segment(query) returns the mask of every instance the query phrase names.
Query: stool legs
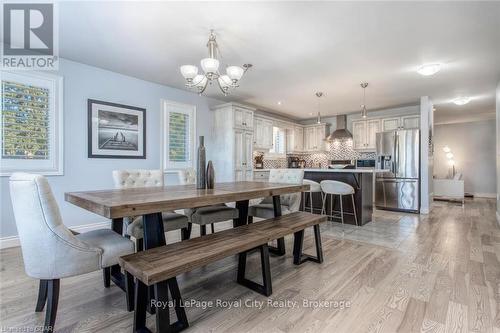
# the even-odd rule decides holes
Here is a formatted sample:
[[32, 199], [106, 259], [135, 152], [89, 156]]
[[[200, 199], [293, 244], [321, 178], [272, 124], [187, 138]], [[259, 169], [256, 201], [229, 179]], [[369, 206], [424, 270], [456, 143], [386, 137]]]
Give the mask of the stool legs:
[[352, 203], [353, 207], [353, 211], [355, 219], [356, 226], [358, 226], [358, 222], [356, 208], [354, 199], [354, 195], [352, 193], [351, 195]]
[[342, 195], [340, 195], [340, 204], [341, 216], [341, 220], [343, 226], [344, 224], [344, 217], [343, 208]]

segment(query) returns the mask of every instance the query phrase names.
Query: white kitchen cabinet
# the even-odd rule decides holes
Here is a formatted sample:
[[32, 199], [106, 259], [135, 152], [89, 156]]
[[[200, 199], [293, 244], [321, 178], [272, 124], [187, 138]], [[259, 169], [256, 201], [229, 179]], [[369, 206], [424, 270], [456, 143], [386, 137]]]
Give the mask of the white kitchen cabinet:
[[367, 126], [366, 121], [362, 120], [363, 121], [354, 121], [352, 122], [352, 126], [353, 132], [352, 130], [353, 138], [353, 149], [359, 150], [365, 148], [366, 140], [366, 130]]
[[304, 151], [325, 151], [325, 139], [327, 135], [328, 127], [326, 124], [320, 124], [316, 125], [309, 125], [304, 128]]
[[245, 107], [239, 104], [227, 103], [213, 108], [214, 116], [213, 141], [209, 146], [207, 143], [207, 156], [213, 161], [215, 172], [217, 182], [238, 181], [251, 181], [253, 178], [253, 151], [254, 137], [253, 120], [247, 120], [251, 113], [253, 118], [253, 109]]
[[400, 117], [395, 117], [393, 118], [386, 118], [381, 120], [382, 122], [382, 131], [390, 131], [398, 129], [400, 125]]
[[271, 149], [273, 145], [273, 122], [268, 119], [257, 117], [255, 117], [254, 122], [254, 148], [259, 149]]
[[414, 116], [405, 116], [401, 117], [401, 123], [403, 128], [406, 129], [416, 129], [420, 128], [420, 116], [418, 115]]
[[235, 128], [246, 129], [253, 129], [253, 117], [254, 113], [253, 110], [249, 110], [238, 106], [234, 106], [234, 126]]
[[359, 150], [374, 151], [376, 148], [376, 133], [381, 132], [381, 123], [380, 119], [371, 119], [365, 120], [353, 121], [352, 125], [353, 127], [353, 149]]
[[291, 153], [302, 152], [304, 151], [304, 128], [300, 126], [294, 126], [287, 128], [287, 153]]

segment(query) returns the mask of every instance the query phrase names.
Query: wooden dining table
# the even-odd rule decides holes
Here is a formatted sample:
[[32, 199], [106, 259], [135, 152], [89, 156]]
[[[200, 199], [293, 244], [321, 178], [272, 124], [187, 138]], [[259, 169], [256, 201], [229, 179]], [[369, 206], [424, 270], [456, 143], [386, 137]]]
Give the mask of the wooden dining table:
[[[243, 181], [239, 182], [216, 183], [214, 189], [197, 189], [195, 185], [186, 185], [155, 187], [147, 187], [71, 192], [65, 193], [65, 200], [79, 207], [112, 220], [111, 227], [116, 233], [123, 234], [123, 217], [143, 216], [144, 230], [144, 248], [148, 249], [161, 246], [166, 244], [161, 212], [183, 209], [195, 208], [225, 203], [235, 202], [240, 216], [233, 221], [233, 226], [237, 227], [246, 224], [248, 220], [248, 214], [249, 200], [267, 197], [273, 197], [274, 216], [281, 216], [281, 206], [280, 195], [309, 191], [309, 185], [262, 182], [255, 182]], [[125, 290], [126, 288], [124, 278], [117, 264], [111, 268], [111, 278], [115, 284]], [[270, 248], [271, 252], [278, 255], [285, 255], [285, 245], [283, 237], [277, 241], [277, 246]]]

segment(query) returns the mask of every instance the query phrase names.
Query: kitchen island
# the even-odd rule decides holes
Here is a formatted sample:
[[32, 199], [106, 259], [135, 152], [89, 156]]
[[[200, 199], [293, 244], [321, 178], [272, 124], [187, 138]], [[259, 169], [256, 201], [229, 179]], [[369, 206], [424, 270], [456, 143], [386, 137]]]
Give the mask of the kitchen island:
[[[354, 198], [359, 225], [364, 225], [372, 220], [373, 206], [373, 190], [375, 174], [379, 172], [385, 172], [384, 170], [362, 169], [304, 169], [304, 179], [312, 180], [319, 183], [323, 180], [334, 180], [343, 182], [352, 186], [355, 190]], [[342, 200], [344, 212], [344, 223], [356, 225], [354, 218], [352, 202], [350, 196], [343, 196]], [[320, 212], [322, 205], [321, 197], [320, 193], [313, 193], [313, 206], [315, 212]], [[340, 211], [340, 205], [339, 196], [334, 196], [333, 203], [333, 211]], [[329, 194], [325, 204], [327, 214], [331, 216], [330, 209], [331, 206]], [[309, 207], [309, 199], [307, 199], [307, 204]], [[340, 222], [340, 218], [334, 220]], [[339, 212], [334, 215], [340, 215]]]

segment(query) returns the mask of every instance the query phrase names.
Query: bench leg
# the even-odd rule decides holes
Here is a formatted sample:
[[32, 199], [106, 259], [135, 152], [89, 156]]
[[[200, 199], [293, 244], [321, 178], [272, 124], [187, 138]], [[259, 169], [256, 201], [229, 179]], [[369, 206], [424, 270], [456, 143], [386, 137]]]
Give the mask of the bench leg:
[[316, 253], [316, 257], [302, 253], [303, 246], [304, 230], [294, 233], [294, 242], [293, 257], [294, 257], [293, 261], [295, 265], [299, 265], [307, 261], [312, 261], [318, 263], [322, 263], [323, 261], [322, 245], [321, 243], [320, 226], [318, 225], [313, 225], [314, 231]]
[[134, 310], [134, 289], [135, 284], [134, 282], [134, 278], [130, 273], [126, 272], [125, 273], [125, 283], [126, 291], [127, 311], [129, 311], [130, 312]]
[[137, 280], [135, 286], [135, 297], [134, 313], [133, 332], [147, 332], [148, 330], [146, 326], [146, 311], [148, 300], [148, 287], [144, 284], [141, 281]]
[[[155, 284], [154, 286], [156, 297], [156, 332], [162, 333], [179, 332], [189, 327], [186, 314], [182, 302], [180, 291], [175, 277], [168, 280]], [[170, 312], [168, 292], [170, 290], [172, 301], [175, 306], [175, 310], [177, 318], [176, 322], [170, 324]]]
[[[284, 238], [279, 238], [281, 239], [277, 239], [277, 247], [271, 246], [269, 247], [269, 251], [273, 254], [280, 256], [286, 255], [285, 254], [285, 242]], [[277, 217], [282, 216], [280, 195], [275, 195], [277, 196], [273, 196], [273, 202], [274, 216]]]
[[263, 286], [257, 283], [245, 278], [247, 252], [240, 253], [239, 256], [238, 263], [237, 282], [242, 285], [250, 289], [266, 296], [270, 296], [272, 293], [272, 286], [271, 273], [269, 261], [269, 249], [267, 244], [259, 247], [261, 258], [261, 266], [262, 270]]
[[233, 219], [233, 227], [237, 227], [239, 226], [246, 225], [248, 221], [248, 214], [249, 200], [245, 200], [241, 201], [237, 201], [235, 206], [238, 210], [239, 214], [239, 218]]

